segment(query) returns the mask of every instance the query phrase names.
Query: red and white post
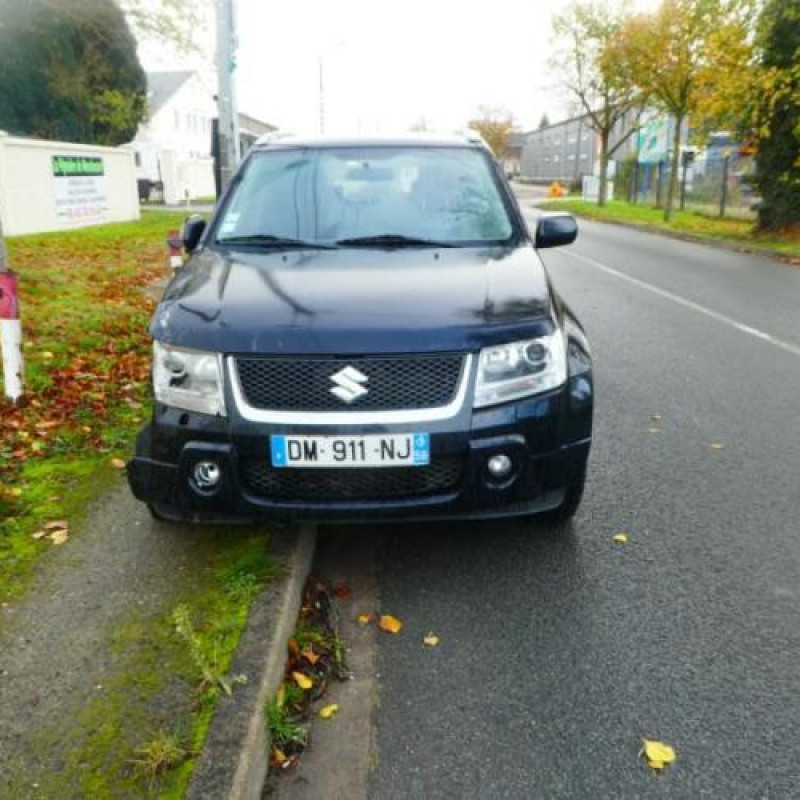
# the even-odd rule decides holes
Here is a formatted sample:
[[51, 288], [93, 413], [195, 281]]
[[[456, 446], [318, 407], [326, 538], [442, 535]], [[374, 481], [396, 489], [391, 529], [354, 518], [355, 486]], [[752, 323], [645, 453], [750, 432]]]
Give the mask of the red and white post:
[[0, 347], [2, 353], [4, 388], [5, 396], [15, 404], [23, 397], [23, 368], [21, 323], [19, 315], [18, 282], [16, 274], [5, 268], [4, 253], [0, 250]]
[[180, 230], [173, 230], [169, 232], [167, 241], [169, 252], [169, 264], [174, 272], [183, 265], [183, 247]]

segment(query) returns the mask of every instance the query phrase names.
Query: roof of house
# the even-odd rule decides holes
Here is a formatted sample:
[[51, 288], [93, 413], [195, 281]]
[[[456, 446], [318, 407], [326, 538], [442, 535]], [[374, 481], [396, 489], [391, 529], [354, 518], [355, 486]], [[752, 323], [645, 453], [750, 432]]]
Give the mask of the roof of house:
[[170, 71], [148, 72], [147, 76], [148, 94], [147, 92], [148, 109], [151, 116], [158, 112], [163, 105], [173, 96], [195, 72], [187, 71]]

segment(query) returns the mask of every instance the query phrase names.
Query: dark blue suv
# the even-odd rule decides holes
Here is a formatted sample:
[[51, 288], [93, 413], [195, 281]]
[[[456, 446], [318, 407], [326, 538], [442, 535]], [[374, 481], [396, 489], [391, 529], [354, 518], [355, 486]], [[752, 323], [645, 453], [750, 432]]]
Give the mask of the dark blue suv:
[[593, 385], [590, 352], [581, 325], [552, 286], [536, 250], [573, 242], [578, 229], [569, 215], [542, 216], [532, 239], [513, 195], [483, 141], [468, 135], [356, 139], [305, 139], [275, 136], [257, 143], [235, 176], [210, 223], [190, 217], [183, 230], [183, 244], [190, 257], [170, 284], [153, 318], [155, 409], [127, 468], [131, 489], [161, 519], [184, 520], [291, 518], [319, 520], [498, 517], [544, 513], [559, 522], [572, 517], [581, 499], [592, 432]]

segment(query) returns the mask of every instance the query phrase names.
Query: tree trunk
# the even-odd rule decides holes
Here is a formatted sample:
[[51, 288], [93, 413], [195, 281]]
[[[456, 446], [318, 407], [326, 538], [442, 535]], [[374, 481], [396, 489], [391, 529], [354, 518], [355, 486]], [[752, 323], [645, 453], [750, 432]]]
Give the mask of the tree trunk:
[[608, 154], [609, 135], [608, 131], [602, 131], [600, 135], [600, 168], [598, 198], [598, 206], [605, 206], [607, 199]]
[[671, 169], [666, 202], [664, 212], [664, 220], [669, 222], [671, 218], [675, 194], [677, 186], [678, 173], [681, 155], [680, 150], [682, 121], [683, 117], [680, 115], [675, 115], [675, 129], [673, 137], [673, 151], [671, 161]]

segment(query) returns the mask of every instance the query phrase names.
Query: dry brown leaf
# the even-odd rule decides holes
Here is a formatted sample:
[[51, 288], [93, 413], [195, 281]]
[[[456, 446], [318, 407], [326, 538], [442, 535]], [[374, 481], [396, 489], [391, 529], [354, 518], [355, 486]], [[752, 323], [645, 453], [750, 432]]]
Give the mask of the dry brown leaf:
[[312, 665], [316, 664], [320, 657], [320, 655], [315, 653], [311, 645], [309, 644], [301, 651], [301, 655]]
[[378, 625], [382, 630], [388, 633], [395, 634], [399, 633], [403, 626], [403, 622], [391, 615], [381, 615]]
[[288, 642], [288, 648], [291, 655], [296, 657], [300, 657], [300, 649], [295, 639], [291, 638]]

